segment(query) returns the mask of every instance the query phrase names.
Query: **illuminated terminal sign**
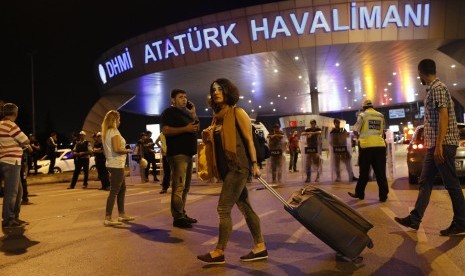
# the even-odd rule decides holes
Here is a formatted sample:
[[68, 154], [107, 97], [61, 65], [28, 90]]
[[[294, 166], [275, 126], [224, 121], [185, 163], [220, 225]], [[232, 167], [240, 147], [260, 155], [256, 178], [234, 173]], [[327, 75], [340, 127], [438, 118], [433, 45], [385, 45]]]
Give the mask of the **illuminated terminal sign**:
[[[384, 12], [381, 5], [373, 5], [370, 10], [367, 6], [359, 6], [354, 2], [350, 4], [349, 17], [344, 24], [340, 18], [340, 9], [332, 9], [328, 12], [315, 9], [311, 12], [305, 12], [299, 17], [295, 12], [285, 16], [280, 15], [265, 17], [259, 20], [253, 19], [249, 20], [250, 39], [255, 42], [261, 39], [270, 40], [279, 36], [290, 37], [294, 35], [299, 36], [307, 34], [315, 34], [319, 29], [327, 33], [355, 30], [383, 29], [393, 25], [399, 28], [408, 28], [411, 24], [416, 27], [429, 26], [430, 22], [430, 4], [404, 4], [402, 14], [396, 5], [390, 5]], [[210, 49], [214, 47], [219, 48], [240, 43], [239, 37], [235, 34], [237, 23], [215, 27], [203, 28], [194, 27], [188, 28], [185, 32], [144, 44], [143, 64], [148, 64], [184, 55], [189, 52], [197, 52]], [[122, 53], [108, 60], [103, 64], [99, 64], [99, 73], [103, 83], [120, 74], [134, 68], [129, 50], [126, 48]]]

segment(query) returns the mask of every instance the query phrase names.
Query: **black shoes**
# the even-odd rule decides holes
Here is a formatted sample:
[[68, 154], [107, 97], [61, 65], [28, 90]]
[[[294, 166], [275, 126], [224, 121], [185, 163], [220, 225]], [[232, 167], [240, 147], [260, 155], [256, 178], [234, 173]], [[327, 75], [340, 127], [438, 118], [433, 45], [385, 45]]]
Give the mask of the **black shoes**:
[[465, 227], [464, 225], [460, 225], [455, 222], [452, 222], [450, 226], [446, 229], [440, 231], [440, 235], [443, 236], [449, 236], [456, 235], [460, 234], [465, 233]]
[[72, 186], [68, 187], [66, 188], [68, 189], [74, 189], [74, 187], [70, 187]]
[[[413, 222], [411, 220], [410, 216], [409, 216], [402, 218], [396, 217], [394, 218], [396, 222], [397, 222], [402, 225], [406, 227], [414, 230], [418, 230], [419, 228], [419, 223]], [[447, 230], [442, 230], [445, 231]]]
[[173, 221], [173, 225], [174, 227], [183, 228], [192, 228], [192, 224], [188, 220], [184, 218], [179, 218], [181, 219], [176, 219]]
[[357, 177], [353, 176], [352, 181], [358, 181], [359, 179]]
[[348, 192], [348, 195], [352, 197], [353, 198], [357, 198], [361, 200], [365, 199], [364, 198], [364, 196], [357, 195], [356, 193]]
[[167, 190], [165, 189], [163, 189], [158, 193], [163, 194], [167, 193]]
[[185, 218], [184, 219], [190, 223], [192, 224], [193, 223], [197, 223], [198, 222], [197, 219], [189, 217], [190, 216], [185, 215]]
[[387, 201], [387, 197], [380, 197], [379, 200], [381, 202], [386, 202]]
[[202, 255], [198, 255], [197, 258], [199, 260], [203, 262], [203, 263], [210, 264], [223, 264], [225, 263], [225, 259], [224, 255], [223, 255], [216, 257], [211, 257], [210, 253], [209, 253]]
[[7, 229], [11, 229], [20, 228], [24, 226], [24, 224], [22, 224], [16, 220], [12, 219], [7, 222], [3, 223], [2, 224], [2, 228]]
[[240, 260], [246, 262], [254, 261], [259, 260], [263, 260], [268, 258], [268, 255], [267, 250], [263, 250], [263, 251], [257, 253], [253, 253], [253, 251], [251, 251], [246, 255], [240, 257]]

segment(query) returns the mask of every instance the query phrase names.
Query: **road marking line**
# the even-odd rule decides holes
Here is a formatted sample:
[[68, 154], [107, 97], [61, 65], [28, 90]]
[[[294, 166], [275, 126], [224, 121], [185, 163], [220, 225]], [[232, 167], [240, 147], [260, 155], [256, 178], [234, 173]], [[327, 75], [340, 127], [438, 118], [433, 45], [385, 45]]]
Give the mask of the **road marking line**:
[[286, 243], [295, 243], [300, 240], [300, 236], [301, 237], [306, 233], [308, 233], [308, 230], [303, 226], [301, 226], [298, 230], [293, 233], [286, 241]]
[[[401, 225], [395, 221], [394, 217], [398, 216], [396, 215], [395, 215], [393, 211], [387, 207], [381, 207], [380, 209], [390, 218], [394, 221], [396, 225], [403, 229], [409, 229], [404, 231], [407, 232], [411, 232], [416, 231], [406, 227], [405, 227]], [[417, 241], [421, 243], [427, 243], [428, 241], [425, 231], [421, 224], [420, 223], [420, 228], [417, 230], [416, 230]], [[414, 208], [410, 207], [409, 207], [409, 212]]]
[[[244, 218], [242, 218], [242, 220], [238, 223], [234, 225], [233, 226], [233, 231], [238, 229], [246, 225], [246, 222]], [[215, 237], [202, 243], [202, 245], [213, 245], [217, 243], [218, 239], [218, 237]], [[267, 216], [276, 212], [276, 210], [273, 210], [257, 215], [261, 218]]]

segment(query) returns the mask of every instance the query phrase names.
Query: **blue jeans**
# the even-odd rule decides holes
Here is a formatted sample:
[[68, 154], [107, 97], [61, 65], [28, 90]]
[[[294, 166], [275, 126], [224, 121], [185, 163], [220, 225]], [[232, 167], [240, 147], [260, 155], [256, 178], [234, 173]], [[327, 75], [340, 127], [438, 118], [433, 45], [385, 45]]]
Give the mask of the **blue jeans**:
[[232, 231], [232, 224], [231, 211], [235, 203], [236, 204], [246, 220], [247, 225], [252, 235], [255, 244], [264, 242], [261, 232], [260, 221], [259, 217], [253, 210], [249, 200], [247, 187], [246, 186], [247, 178], [249, 174], [249, 170], [244, 168], [239, 168], [236, 170], [230, 170], [224, 179], [218, 205], [217, 210], [219, 217], [219, 236], [218, 243], [216, 248], [223, 250], [225, 249]]
[[429, 202], [436, 174], [439, 172], [443, 181], [443, 183], [449, 194], [451, 199], [454, 214], [453, 221], [461, 225], [465, 225], [465, 201], [458, 177], [457, 179], [455, 164], [456, 146], [447, 145], [443, 145], [443, 154], [445, 161], [444, 163], [440, 164], [435, 163], [434, 156], [435, 147], [427, 149], [421, 175], [419, 179], [420, 187], [418, 197], [414, 208], [411, 212], [411, 220], [414, 222], [420, 223], [423, 217]]
[[2, 162], [0, 162], [0, 166], [1, 174], [3, 174], [4, 180], [4, 194], [2, 214], [2, 218], [4, 223], [14, 219], [19, 218], [22, 194], [23, 193], [22, 186], [20, 180], [20, 175], [21, 165], [19, 164], [14, 165]]
[[172, 182], [171, 205], [171, 212], [174, 219], [175, 220], [184, 218], [186, 216], [185, 205], [191, 182], [193, 161], [192, 160], [192, 156], [185, 155], [179, 154], [181, 155], [169, 156], [168, 159], [169, 164], [172, 174]]

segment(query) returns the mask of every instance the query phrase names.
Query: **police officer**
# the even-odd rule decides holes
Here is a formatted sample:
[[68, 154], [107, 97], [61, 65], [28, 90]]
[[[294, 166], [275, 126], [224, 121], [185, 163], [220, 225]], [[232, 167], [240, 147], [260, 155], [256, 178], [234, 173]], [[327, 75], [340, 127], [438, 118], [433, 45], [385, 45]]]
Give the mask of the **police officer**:
[[384, 115], [374, 109], [373, 106], [372, 101], [367, 99], [363, 101], [362, 107], [363, 111], [358, 116], [356, 124], [354, 126], [354, 134], [358, 135], [360, 151], [359, 156], [359, 161], [360, 175], [355, 189], [355, 193], [347, 192], [352, 198], [364, 199], [366, 186], [368, 181], [370, 167], [371, 165], [376, 176], [377, 183], [379, 188], [379, 200], [384, 203], [387, 199], [389, 190], [386, 175], [386, 145], [383, 136], [385, 125]]
[[92, 153], [92, 148], [90, 144], [86, 139], [86, 132], [82, 130], [79, 134], [79, 139], [76, 143], [73, 152], [75, 159], [75, 168], [70, 186], [66, 189], [74, 189], [79, 175], [81, 170], [83, 170], [84, 174], [83, 187], [85, 190], [88, 186], [88, 180], [89, 162], [90, 156]]

